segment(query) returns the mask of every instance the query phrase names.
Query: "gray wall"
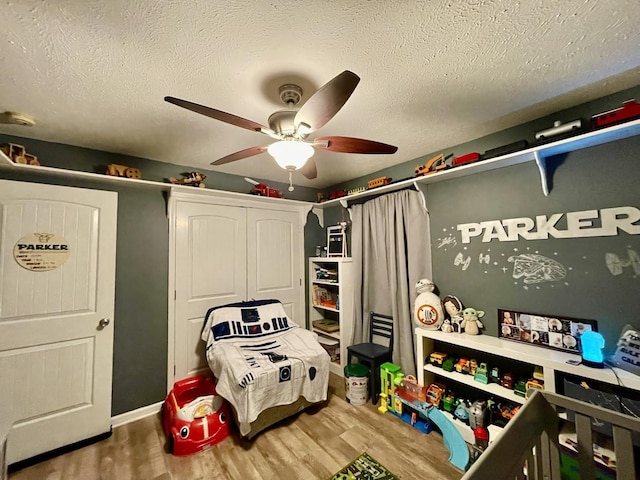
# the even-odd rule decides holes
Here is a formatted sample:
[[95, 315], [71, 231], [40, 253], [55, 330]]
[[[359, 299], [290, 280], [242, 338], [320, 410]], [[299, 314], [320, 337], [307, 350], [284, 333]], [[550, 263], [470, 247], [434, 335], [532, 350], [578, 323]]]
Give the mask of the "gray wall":
[[[457, 232], [456, 226], [461, 223], [497, 220], [623, 206], [640, 207], [640, 138], [636, 137], [550, 158], [549, 163], [551, 193], [547, 198], [543, 195], [538, 171], [534, 162], [523, 164], [452, 180], [421, 186], [430, 212], [433, 262], [433, 278], [442, 296], [455, 293], [466, 305], [487, 311], [485, 322], [487, 334], [497, 336], [497, 308], [508, 308], [520, 311], [596, 320], [607, 342], [607, 349], [614, 348], [621, 329], [627, 322], [639, 326], [637, 300], [640, 289], [640, 276], [635, 275], [631, 267], [624, 267], [621, 275], [612, 275], [605, 263], [605, 253], [614, 253], [625, 261], [629, 247], [640, 254], [640, 236], [621, 233], [617, 236], [588, 238], [484, 243], [474, 239], [469, 245], [462, 245], [458, 233], [456, 246], [446, 245], [438, 247], [447, 234]], [[587, 120], [593, 115], [621, 106], [623, 101], [633, 98], [640, 99], [640, 85], [633, 88], [494, 134], [442, 151], [459, 155], [474, 151], [480, 152], [521, 139], [533, 142], [535, 132], [550, 127], [554, 120], [569, 121], [579, 118]], [[546, 256], [559, 262], [568, 269], [566, 279], [527, 286], [513, 277], [513, 265], [507, 258], [528, 252]], [[397, 180], [413, 176], [415, 167], [440, 152], [432, 152], [417, 159], [329, 188], [327, 192], [365, 185], [368, 179], [385, 175]], [[453, 262], [458, 252], [472, 259], [466, 271]], [[563, 219], [557, 226], [562, 229]], [[491, 263], [486, 264], [487, 254]]]
[[[620, 231], [618, 236], [582, 238], [555, 238], [501, 242], [494, 240], [483, 244], [479, 236], [463, 245], [457, 224], [542, 215], [625, 206], [640, 207], [638, 183], [640, 176], [640, 137], [629, 139], [570, 153], [563, 158], [555, 157], [548, 161], [554, 171], [553, 188], [547, 198], [542, 193], [538, 171], [533, 162], [431, 185], [426, 190], [431, 219], [434, 280], [443, 295], [455, 294], [468, 306], [485, 311], [486, 333], [497, 336], [497, 308], [503, 308], [528, 312], [595, 320], [609, 347], [613, 347], [624, 323], [638, 324], [637, 298], [640, 291], [640, 278], [631, 267], [624, 267], [621, 275], [612, 275], [605, 262], [605, 253], [614, 253], [622, 259], [628, 258], [629, 247], [640, 254], [640, 235], [633, 235]], [[526, 284], [523, 277], [514, 278], [514, 260], [520, 255], [538, 254], [565, 266], [566, 276], [558, 280]], [[457, 255], [471, 259], [468, 268], [454, 261]], [[565, 216], [556, 225], [559, 230], [566, 229]], [[447, 237], [456, 239], [456, 245], [444, 241]]]

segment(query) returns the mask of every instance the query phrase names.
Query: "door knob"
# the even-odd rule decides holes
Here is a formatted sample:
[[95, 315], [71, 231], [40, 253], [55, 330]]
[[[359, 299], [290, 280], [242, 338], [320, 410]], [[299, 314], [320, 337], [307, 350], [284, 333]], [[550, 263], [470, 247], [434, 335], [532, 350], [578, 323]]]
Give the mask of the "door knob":
[[108, 318], [101, 318], [99, 322], [99, 328], [102, 329], [109, 325], [110, 323], [110, 319]]

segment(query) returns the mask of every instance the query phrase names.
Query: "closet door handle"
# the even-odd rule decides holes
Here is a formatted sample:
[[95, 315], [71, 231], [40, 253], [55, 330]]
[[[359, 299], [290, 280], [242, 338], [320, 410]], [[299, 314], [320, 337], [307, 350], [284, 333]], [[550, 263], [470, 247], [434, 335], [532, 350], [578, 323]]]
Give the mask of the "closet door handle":
[[110, 324], [110, 319], [108, 318], [101, 318], [99, 322], [98, 327], [100, 330], [103, 329]]

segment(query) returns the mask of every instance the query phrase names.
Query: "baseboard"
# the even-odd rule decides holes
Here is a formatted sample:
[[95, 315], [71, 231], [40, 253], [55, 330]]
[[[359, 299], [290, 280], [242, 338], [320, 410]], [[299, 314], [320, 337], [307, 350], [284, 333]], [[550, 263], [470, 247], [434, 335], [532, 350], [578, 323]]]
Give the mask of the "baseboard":
[[132, 422], [149, 416], [154, 415], [160, 412], [163, 404], [163, 402], [159, 402], [143, 407], [127, 412], [111, 417], [112, 429]]

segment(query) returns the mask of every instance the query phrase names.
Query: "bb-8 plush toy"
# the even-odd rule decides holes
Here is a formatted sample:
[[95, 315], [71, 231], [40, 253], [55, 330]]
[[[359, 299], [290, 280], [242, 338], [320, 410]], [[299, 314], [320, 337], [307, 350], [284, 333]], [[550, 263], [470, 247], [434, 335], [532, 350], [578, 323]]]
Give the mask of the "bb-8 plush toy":
[[432, 281], [428, 279], [421, 279], [416, 284], [416, 290], [418, 294], [414, 304], [414, 322], [416, 326], [427, 329], [436, 330], [440, 328], [444, 320], [444, 314], [441, 301], [438, 295], [433, 292], [435, 287]]

